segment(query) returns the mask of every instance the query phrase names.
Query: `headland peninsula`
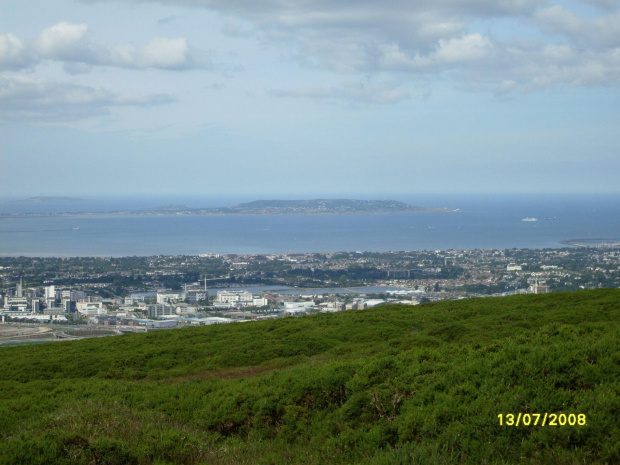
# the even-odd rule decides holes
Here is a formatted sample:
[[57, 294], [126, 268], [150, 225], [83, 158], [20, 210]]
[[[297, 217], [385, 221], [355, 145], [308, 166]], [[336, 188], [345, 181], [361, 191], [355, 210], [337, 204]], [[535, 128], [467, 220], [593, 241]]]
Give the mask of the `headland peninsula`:
[[232, 206], [209, 208], [194, 208], [184, 205], [172, 204], [153, 208], [141, 209], [130, 209], [99, 212], [64, 212], [16, 213], [2, 214], [2, 216], [43, 216], [66, 215], [133, 215], [148, 216], [171, 215], [327, 215], [360, 214], [407, 213], [427, 213], [431, 212], [448, 213], [458, 212], [459, 209], [416, 206], [393, 200], [324, 199], [313, 199], [311, 200], [257, 200]]

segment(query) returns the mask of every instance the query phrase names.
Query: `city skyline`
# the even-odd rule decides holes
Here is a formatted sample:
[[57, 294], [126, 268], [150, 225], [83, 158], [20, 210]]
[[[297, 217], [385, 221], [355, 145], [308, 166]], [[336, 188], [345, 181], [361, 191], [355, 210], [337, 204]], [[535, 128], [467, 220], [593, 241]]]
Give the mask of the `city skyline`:
[[620, 12], [618, 0], [551, 1], [523, 0], [461, 2], [321, 2], [182, 0], [57, 1], [27, 0], [0, 5], [0, 191], [3, 197], [46, 195], [240, 195], [300, 197], [309, 192], [375, 198], [383, 193], [618, 193], [620, 137]]

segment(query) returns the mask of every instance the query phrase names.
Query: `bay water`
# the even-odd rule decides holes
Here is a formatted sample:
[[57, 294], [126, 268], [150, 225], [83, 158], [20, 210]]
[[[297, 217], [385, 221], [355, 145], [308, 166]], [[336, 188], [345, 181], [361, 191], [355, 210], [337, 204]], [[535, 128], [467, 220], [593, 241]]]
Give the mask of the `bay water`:
[[[84, 214], [88, 212], [108, 212], [118, 210], [135, 210], [173, 204], [186, 205], [193, 208], [227, 206], [255, 198], [182, 197], [102, 198], [79, 200], [55, 199], [24, 202], [17, 199], [3, 199], [0, 203], [0, 256], [105, 256], [194, 255], [206, 253], [258, 254], [348, 251], [378, 251], [473, 249], [541, 248], [566, 247], [561, 241], [573, 239], [620, 239], [620, 194], [584, 195], [444, 195], [386, 195], [374, 198], [399, 200], [417, 206], [459, 208], [459, 213], [415, 213], [336, 215], [262, 215], [206, 216], [163, 215], [159, 216]], [[70, 213], [48, 216], [20, 216], [15, 213]], [[521, 221], [528, 216], [539, 221]]]

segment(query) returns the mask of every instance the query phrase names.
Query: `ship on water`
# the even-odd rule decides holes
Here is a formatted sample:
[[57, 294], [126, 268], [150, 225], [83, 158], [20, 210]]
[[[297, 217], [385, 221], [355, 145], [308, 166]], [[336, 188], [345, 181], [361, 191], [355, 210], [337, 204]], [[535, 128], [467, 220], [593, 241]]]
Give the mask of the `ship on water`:
[[527, 218], [523, 218], [522, 221], [527, 222], [534, 222], [538, 221], [538, 219], [533, 217], [525, 217]]

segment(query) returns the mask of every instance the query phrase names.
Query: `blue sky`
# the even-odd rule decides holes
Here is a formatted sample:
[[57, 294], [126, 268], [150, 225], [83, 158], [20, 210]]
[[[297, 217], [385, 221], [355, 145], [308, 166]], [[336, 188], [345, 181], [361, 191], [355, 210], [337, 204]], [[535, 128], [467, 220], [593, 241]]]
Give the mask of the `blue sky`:
[[618, 0], [545, 1], [541, 0], [298, 1], [162, 0], [76, 1], [4, 0], [0, 6], [0, 191], [3, 196], [136, 194], [293, 196], [342, 194], [373, 197], [383, 193], [455, 193], [620, 192], [620, 9]]

